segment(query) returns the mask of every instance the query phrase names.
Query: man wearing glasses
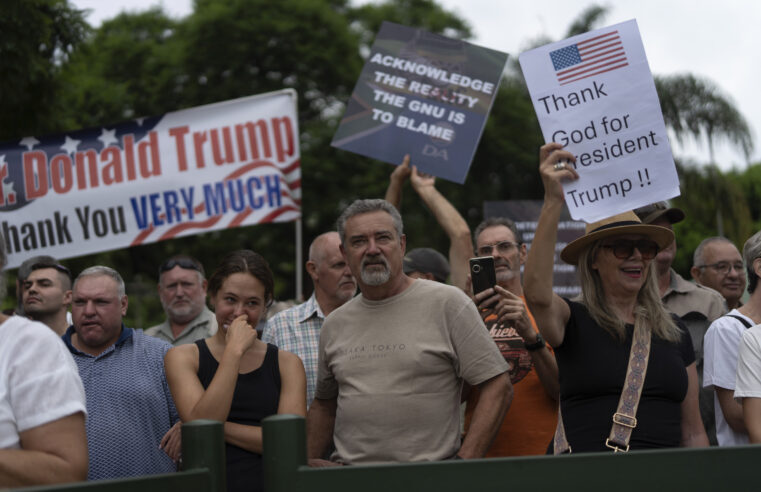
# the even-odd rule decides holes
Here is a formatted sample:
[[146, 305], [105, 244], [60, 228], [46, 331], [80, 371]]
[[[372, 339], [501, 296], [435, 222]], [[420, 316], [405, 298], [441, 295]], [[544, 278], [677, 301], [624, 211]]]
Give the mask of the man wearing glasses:
[[[700, 391], [699, 396], [699, 403], [701, 415], [711, 445], [717, 445], [713, 397], [713, 389], [703, 387], [703, 372], [704, 360], [703, 339], [711, 323], [726, 312], [725, 301], [719, 293], [710, 288], [687, 281], [671, 267], [676, 255], [676, 240], [671, 245], [660, 251], [655, 258], [655, 264], [661, 297], [667, 309], [681, 318], [690, 334], [695, 352]], [[685, 219], [685, 213], [679, 208], [670, 208], [666, 202], [659, 202], [634, 210], [643, 223], [657, 225], [673, 230], [673, 225]]]
[[695, 251], [693, 265], [690, 273], [695, 283], [714, 289], [725, 298], [729, 311], [741, 306], [741, 298], [744, 293], [746, 284], [746, 277], [743, 259], [735, 245], [725, 237], [710, 237], [702, 241]]
[[68, 311], [72, 297], [72, 277], [69, 269], [57, 263], [53, 258], [45, 257], [27, 266], [29, 271], [20, 282], [22, 304], [25, 315], [31, 319], [45, 324], [60, 336], [64, 334], [70, 323], [71, 319]]
[[[716, 421], [718, 441], [720, 446], [731, 446], [747, 444], [750, 440], [743, 416], [743, 406], [734, 398], [738, 380], [744, 377], [736, 378], [738, 372], [748, 373], [738, 370], [738, 355], [741, 339], [748, 328], [761, 323], [761, 291], [758, 287], [759, 274], [761, 274], [761, 232], [757, 232], [744, 243], [743, 255], [744, 263], [747, 269], [749, 298], [746, 304], [732, 310], [726, 315], [713, 322], [705, 336], [706, 362], [705, 366], [704, 383], [715, 390]], [[741, 399], [750, 395], [739, 388], [738, 395]]]
[[[494, 256], [494, 261], [497, 286], [477, 294], [474, 299], [477, 304], [491, 336], [508, 364], [514, 395], [508, 415], [502, 422], [497, 436], [486, 457], [530, 455], [544, 454], [556, 428], [557, 410], [557, 400], [559, 388], [557, 364], [551, 350], [541, 337], [532, 316], [525, 305], [521, 277], [521, 266], [526, 261], [527, 249], [514, 222], [506, 218], [487, 218], [474, 231], [475, 252], [479, 256]], [[472, 394], [468, 398], [466, 413], [466, 426], [469, 422], [478, 395]]]
[[217, 323], [214, 314], [207, 308], [206, 303], [207, 282], [203, 266], [197, 259], [185, 255], [178, 255], [170, 258], [159, 267], [159, 275], [158, 292], [161, 303], [167, 317], [163, 323], [145, 330], [146, 334], [165, 340], [175, 346], [194, 342], [199, 339], [208, 338], [217, 331]]

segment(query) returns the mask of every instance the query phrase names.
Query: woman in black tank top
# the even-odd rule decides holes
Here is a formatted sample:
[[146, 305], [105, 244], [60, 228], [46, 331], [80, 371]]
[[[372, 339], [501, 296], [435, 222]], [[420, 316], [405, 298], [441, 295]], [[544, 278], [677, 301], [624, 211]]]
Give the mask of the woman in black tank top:
[[691, 339], [679, 320], [671, 316], [662, 303], [656, 273], [659, 252], [669, 255], [675, 239], [669, 228], [647, 222], [658, 219], [647, 214], [643, 222], [634, 211], [599, 213], [610, 216], [587, 223], [584, 235], [568, 243], [559, 254], [565, 263], [577, 266], [581, 290], [579, 302], [562, 298], [553, 291], [553, 266], [560, 221], [566, 197], [564, 182], [583, 189], [592, 189], [591, 177], [576, 165], [576, 156], [557, 143], [548, 143], [540, 149], [540, 172], [545, 192], [544, 201], [524, 271], [524, 295], [542, 336], [554, 349], [559, 369], [560, 401], [559, 423], [553, 447], [555, 452], [621, 451], [680, 446], [709, 446], [698, 407], [698, 378]]
[[209, 296], [220, 329], [211, 337], [192, 344], [175, 347], [168, 352], [165, 359], [167, 376], [175, 403], [182, 420], [211, 419], [224, 422], [224, 432], [226, 444], [227, 486], [229, 491], [262, 490], [262, 443], [261, 420], [269, 415], [286, 413], [306, 416], [306, 383], [303, 365], [298, 357], [259, 340], [255, 328], [272, 300], [274, 284], [272, 274], [265, 260], [253, 251], [241, 250], [228, 254], [209, 279]]

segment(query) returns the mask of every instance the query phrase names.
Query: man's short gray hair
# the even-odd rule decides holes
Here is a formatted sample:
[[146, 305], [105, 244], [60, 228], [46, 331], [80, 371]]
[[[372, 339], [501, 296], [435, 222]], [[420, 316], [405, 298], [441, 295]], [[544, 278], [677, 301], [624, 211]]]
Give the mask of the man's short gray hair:
[[704, 250], [709, 244], [722, 242], [727, 243], [734, 245], [730, 240], [722, 236], [713, 236], [705, 239], [699, 244], [695, 251], [693, 255], [693, 266], [699, 267], [701, 266], [705, 266], [705, 261], [703, 255]]
[[83, 270], [76, 278], [74, 282], [74, 289], [81, 278], [89, 276], [106, 276], [111, 278], [117, 283], [117, 290], [119, 298], [125, 297], [126, 293], [125, 284], [123, 279], [117, 271], [109, 267], [101, 265], [96, 265]]
[[745, 242], [743, 250], [743, 259], [745, 263], [747, 271], [748, 285], [747, 289], [749, 293], [753, 293], [758, 283], [758, 277], [755, 273], [753, 264], [755, 259], [761, 257], [761, 230], [752, 236]]
[[515, 240], [518, 244], [523, 244], [522, 236], [514, 221], [506, 217], [490, 217], [483, 220], [476, 228], [473, 234], [473, 239], [474, 249], [477, 249], [478, 239], [479, 235], [487, 228], [499, 226], [504, 226], [511, 230], [514, 236]]
[[342, 244], [345, 244], [345, 230], [346, 222], [352, 217], [357, 215], [379, 211], [383, 211], [389, 214], [392, 218], [397, 235], [401, 238], [403, 234], [403, 225], [401, 216], [396, 208], [390, 203], [383, 199], [363, 199], [356, 200], [343, 211], [337, 221], [337, 231], [340, 237]]

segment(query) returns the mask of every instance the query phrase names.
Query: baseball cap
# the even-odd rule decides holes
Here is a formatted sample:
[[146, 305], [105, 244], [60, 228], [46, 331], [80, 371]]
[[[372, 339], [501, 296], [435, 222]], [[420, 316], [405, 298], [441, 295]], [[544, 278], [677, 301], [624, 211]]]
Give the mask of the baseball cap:
[[682, 221], [685, 217], [685, 212], [679, 208], [673, 207], [669, 207], [667, 202], [661, 201], [634, 210], [635, 213], [644, 224], [650, 224], [654, 222], [665, 215], [670, 224], [674, 224]]
[[450, 269], [448, 261], [442, 254], [435, 250], [430, 248], [416, 248], [408, 252], [403, 259], [403, 270], [406, 275], [413, 272], [429, 273], [433, 275], [438, 282], [445, 282], [450, 273]]

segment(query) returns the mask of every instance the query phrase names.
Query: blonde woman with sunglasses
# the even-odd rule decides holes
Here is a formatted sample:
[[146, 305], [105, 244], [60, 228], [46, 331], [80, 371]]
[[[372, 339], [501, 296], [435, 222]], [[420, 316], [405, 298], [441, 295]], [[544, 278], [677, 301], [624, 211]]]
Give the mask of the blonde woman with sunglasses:
[[652, 261], [658, 252], [674, 240], [673, 232], [666, 228], [641, 223], [633, 212], [627, 212], [587, 225], [585, 234], [567, 245], [561, 252], [561, 260], [578, 267], [581, 284], [581, 298], [573, 300], [561, 298], [552, 291], [553, 263], [559, 217], [564, 204], [562, 181], [578, 179], [574, 156], [555, 142], [542, 146], [540, 153], [540, 171], [545, 191], [544, 203], [524, 272], [524, 294], [543, 337], [554, 349], [559, 366], [561, 423], [554, 443], [556, 452], [622, 451], [681, 446], [707, 446], [708, 442], [698, 410], [697, 374], [691, 341], [678, 320], [667, 312], [660, 301]]

